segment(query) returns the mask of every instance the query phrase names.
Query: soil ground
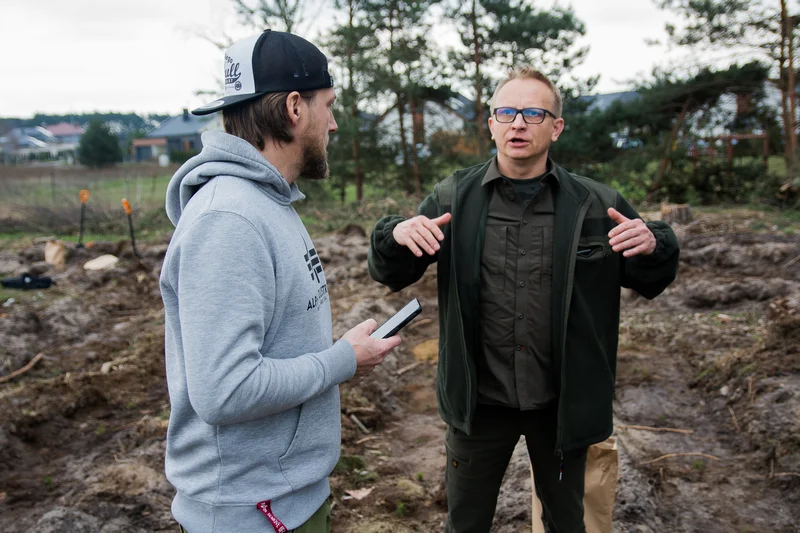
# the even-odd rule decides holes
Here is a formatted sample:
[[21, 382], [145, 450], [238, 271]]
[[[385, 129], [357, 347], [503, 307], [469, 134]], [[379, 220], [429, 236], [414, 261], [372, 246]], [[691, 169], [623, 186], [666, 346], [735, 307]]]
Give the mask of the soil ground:
[[[660, 297], [650, 302], [632, 293], [624, 293], [615, 409], [620, 458], [614, 526], [616, 532], [797, 533], [800, 529], [800, 236], [763, 223], [759, 214], [747, 210], [701, 214], [688, 225], [675, 227], [683, 246], [679, 279]], [[52, 276], [58, 285], [39, 291], [0, 291], [0, 379], [27, 364], [38, 352], [44, 355], [32, 369], [0, 386], [0, 531], [137, 533], [177, 530], [169, 511], [173, 490], [162, 473], [169, 407], [163, 366], [163, 315], [157, 279], [166, 244], [138, 246], [143, 259], [136, 261], [122, 243], [97, 243], [90, 249], [74, 250], [61, 273], [44, 263], [44, 243], [20, 240], [0, 250], [0, 277], [27, 271]], [[323, 261], [331, 295], [335, 337], [369, 316], [381, 319], [417, 296], [425, 311], [404, 333], [405, 342], [373, 374], [342, 385], [343, 456], [331, 477], [334, 501], [333, 518], [335, 533], [441, 532], [446, 508], [443, 487], [445, 426], [437, 415], [434, 389], [438, 333], [435, 272], [431, 269], [417, 285], [395, 294], [371, 281], [366, 271], [367, 237], [355, 225], [314, 241]], [[509, 465], [492, 531], [503, 533], [531, 531], [530, 476], [523, 444]], [[88, 272], [81, 267], [88, 259], [106, 253], [120, 254], [121, 261], [112, 271]], [[630, 426], [688, 429], [693, 433], [658, 432]]]

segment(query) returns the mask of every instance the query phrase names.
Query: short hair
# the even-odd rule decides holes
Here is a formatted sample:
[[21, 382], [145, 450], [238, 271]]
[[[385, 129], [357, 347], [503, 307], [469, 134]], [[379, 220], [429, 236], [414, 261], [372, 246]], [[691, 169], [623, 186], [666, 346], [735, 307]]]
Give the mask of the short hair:
[[[224, 129], [229, 134], [239, 137], [248, 142], [259, 150], [263, 150], [267, 138], [282, 143], [291, 143], [294, 139], [290, 127], [290, 122], [286, 104], [290, 91], [268, 93], [260, 97], [222, 109]], [[313, 101], [318, 91], [301, 91], [299, 96], [308, 101]]]
[[562, 97], [559, 90], [545, 74], [529, 66], [522, 66], [510, 70], [506, 78], [499, 82], [492, 96], [490, 103], [490, 111], [494, 112], [497, 95], [503, 86], [510, 81], [517, 79], [530, 79], [539, 81], [545, 84], [552, 92], [554, 96], [554, 109], [550, 110], [556, 117], [560, 117], [562, 112]]

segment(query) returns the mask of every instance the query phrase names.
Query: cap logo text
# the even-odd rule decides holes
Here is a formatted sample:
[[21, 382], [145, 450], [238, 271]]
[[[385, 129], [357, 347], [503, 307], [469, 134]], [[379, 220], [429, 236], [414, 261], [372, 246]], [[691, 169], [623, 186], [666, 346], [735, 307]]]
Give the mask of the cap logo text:
[[234, 63], [232, 58], [226, 55], [225, 58], [226, 65], [225, 72], [225, 85], [231, 85], [236, 84], [236, 90], [240, 90], [242, 84], [238, 81], [241, 76], [241, 72], [239, 71], [240, 65], [238, 62]]

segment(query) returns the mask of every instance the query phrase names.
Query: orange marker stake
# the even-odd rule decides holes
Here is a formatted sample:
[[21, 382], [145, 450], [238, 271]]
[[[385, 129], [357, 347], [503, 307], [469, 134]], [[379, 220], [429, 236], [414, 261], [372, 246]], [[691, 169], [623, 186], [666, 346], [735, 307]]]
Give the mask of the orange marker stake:
[[128, 221], [131, 240], [133, 253], [134, 253], [135, 257], [139, 257], [136, 247], [133, 224], [132, 219], [132, 212], [130, 204], [126, 198], [122, 198], [122, 204], [127, 216]]
[[79, 198], [81, 202], [81, 211], [79, 233], [79, 238], [77, 246], [78, 248], [82, 248], [84, 246], [82, 242], [83, 237], [84, 233], [84, 224], [85, 218], [86, 204], [89, 200], [90, 194], [89, 190], [84, 189], [79, 192]]

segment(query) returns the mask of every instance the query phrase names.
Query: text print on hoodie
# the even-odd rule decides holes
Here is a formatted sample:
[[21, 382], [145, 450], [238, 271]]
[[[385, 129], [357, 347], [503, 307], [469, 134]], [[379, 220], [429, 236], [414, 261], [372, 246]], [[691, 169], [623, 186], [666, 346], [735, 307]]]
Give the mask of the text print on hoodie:
[[289, 530], [300, 526], [323, 504], [330, 492], [328, 477], [339, 458], [341, 433], [338, 384], [354, 376], [357, 362], [352, 346], [344, 340], [332, 344], [332, 327], [326, 280], [313, 243], [291, 203], [304, 197], [295, 184], [290, 185], [252, 145], [237, 137], [220, 132], [206, 132], [202, 134], [203, 150], [180, 168], [167, 186], [166, 211], [176, 228], [163, 264], [160, 283], [165, 309], [166, 367], [171, 409], [167, 439], [166, 476], [178, 492], [172, 504], [173, 515], [190, 533], [272, 531], [270, 522], [255, 505], [269, 499], [274, 514]]

